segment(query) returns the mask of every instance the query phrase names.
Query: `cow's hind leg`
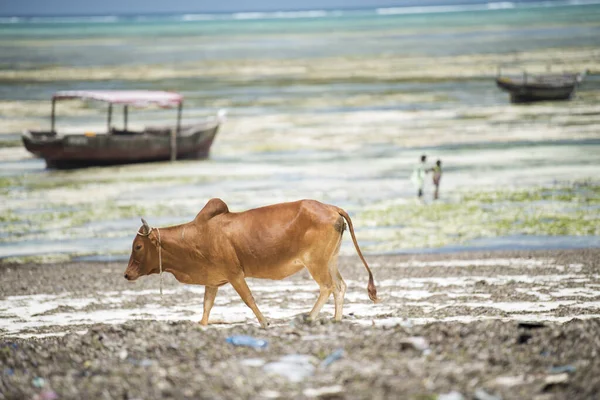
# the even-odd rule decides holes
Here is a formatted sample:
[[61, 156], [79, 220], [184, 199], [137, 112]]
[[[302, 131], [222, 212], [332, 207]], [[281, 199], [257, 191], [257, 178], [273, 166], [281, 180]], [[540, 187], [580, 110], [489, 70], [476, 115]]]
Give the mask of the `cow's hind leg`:
[[335, 306], [335, 310], [334, 321], [341, 321], [343, 313], [343, 304], [347, 286], [339, 272], [338, 265], [338, 260], [339, 252], [341, 244], [341, 234], [336, 249], [332, 256], [328, 266], [330, 274], [332, 278], [333, 286], [333, 291]]
[[262, 328], [267, 328], [268, 322], [262, 314], [258, 308], [243, 275], [241, 275], [229, 280], [233, 287], [248, 307], [251, 308], [258, 320]]
[[314, 262], [308, 265], [304, 264], [313, 278], [319, 286], [320, 293], [316, 302], [308, 316], [308, 320], [315, 320], [322, 308], [329, 298], [333, 291], [333, 280], [326, 262], [316, 263]]
[[343, 308], [344, 298], [346, 291], [347, 286], [339, 272], [336, 267], [336, 279], [334, 283], [334, 290], [333, 290], [335, 305], [335, 313], [334, 317], [335, 321], [341, 321], [343, 313]]
[[325, 286], [320, 286], [320, 291], [319, 296], [315, 304], [309, 314], [308, 317], [309, 320], [315, 320], [323, 306], [326, 303], [332, 292], [331, 287]]
[[204, 300], [203, 309], [203, 315], [200, 324], [206, 326], [208, 323], [209, 315], [214, 303], [215, 299], [218, 289], [218, 287], [209, 286], [205, 286]]
[[340, 321], [342, 313], [343, 296], [345, 291], [346, 286], [337, 270], [337, 261], [340, 248], [344, 224], [344, 220], [338, 216], [338, 222], [333, 226], [334, 230], [328, 232], [318, 240], [324, 242], [324, 246], [320, 248], [318, 254], [313, 253], [308, 255], [304, 264], [313, 278], [319, 286], [320, 292], [318, 299], [313, 308], [309, 314], [309, 319], [314, 320], [318, 315], [321, 309], [333, 292], [335, 300], [335, 319]]

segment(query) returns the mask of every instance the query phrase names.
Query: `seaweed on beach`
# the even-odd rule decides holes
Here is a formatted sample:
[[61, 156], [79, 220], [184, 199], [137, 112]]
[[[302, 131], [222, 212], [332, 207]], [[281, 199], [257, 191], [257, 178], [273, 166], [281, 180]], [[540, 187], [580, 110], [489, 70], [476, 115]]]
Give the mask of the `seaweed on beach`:
[[[370, 246], [369, 250], [390, 250], [396, 248], [438, 247], [456, 244], [464, 244], [475, 239], [516, 235], [583, 236], [600, 236], [600, 185], [593, 181], [581, 181], [572, 183], [564, 183], [553, 186], [524, 189], [510, 189], [483, 191], [473, 191], [462, 193], [445, 200], [426, 204], [416, 204], [409, 201], [385, 206], [374, 205], [371, 209], [360, 214], [360, 223], [370, 228], [368, 235], [372, 237], [383, 235], [381, 239], [387, 242]], [[389, 230], [380, 233], [376, 227], [393, 227]]]

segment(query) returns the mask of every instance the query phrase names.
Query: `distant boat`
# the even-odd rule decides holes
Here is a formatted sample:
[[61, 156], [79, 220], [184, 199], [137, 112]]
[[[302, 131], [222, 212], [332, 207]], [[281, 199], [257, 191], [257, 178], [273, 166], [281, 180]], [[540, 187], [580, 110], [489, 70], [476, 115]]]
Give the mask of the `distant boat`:
[[497, 86], [510, 94], [510, 99], [512, 103], [521, 103], [552, 100], [569, 100], [583, 79], [585, 74], [564, 73], [566, 74], [554, 74], [532, 75], [524, 73], [520, 76], [497, 76], [496, 81]]
[[[132, 91], [102, 90], [100, 91], [61, 91], [54, 94], [52, 98], [51, 127], [50, 131], [35, 131], [27, 130], [23, 133], [22, 138], [25, 148], [35, 155], [45, 159], [48, 168], [73, 168], [183, 159], [203, 159], [208, 157], [211, 145], [224, 118], [224, 111], [220, 111], [217, 115], [192, 124], [181, 125], [183, 96], [177, 93], [158, 91]], [[94, 132], [90, 131], [73, 134], [59, 134], [55, 129], [55, 101], [66, 99], [80, 99], [101, 101], [109, 104], [106, 132]], [[174, 125], [146, 127], [140, 131], [128, 130], [128, 106], [138, 107], [157, 106], [165, 108], [178, 108], [177, 119]], [[117, 129], [112, 126], [112, 105], [123, 105], [123, 129]]]

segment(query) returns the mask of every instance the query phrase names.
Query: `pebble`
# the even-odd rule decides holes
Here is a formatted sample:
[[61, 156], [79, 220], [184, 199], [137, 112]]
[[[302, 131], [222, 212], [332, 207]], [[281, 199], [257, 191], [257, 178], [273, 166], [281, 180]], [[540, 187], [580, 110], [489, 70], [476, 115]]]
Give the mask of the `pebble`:
[[477, 400], [502, 400], [502, 397], [501, 397], [497, 395], [488, 393], [487, 391], [481, 388], [479, 388], [475, 390], [474, 394], [474, 398]]
[[321, 368], [325, 368], [329, 366], [331, 364], [340, 359], [344, 356], [344, 350], [342, 349], [337, 349], [333, 352], [322, 361], [320, 365]]
[[308, 388], [303, 390], [303, 394], [307, 397], [312, 398], [322, 398], [337, 397], [341, 396], [344, 392], [344, 388], [340, 385], [336, 385], [332, 386], [328, 386], [317, 388]]
[[315, 368], [313, 364], [315, 358], [309, 355], [291, 354], [282, 357], [278, 360], [264, 365], [263, 369], [266, 373], [282, 376], [293, 382], [299, 382], [303, 380], [307, 377], [313, 375]]
[[451, 392], [443, 394], [439, 394], [437, 398], [437, 400], [465, 400], [464, 396], [459, 392], [455, 391], [451, 391]]
[[266, 362], [264, 359], [256, 358], [252, 358], [248, 359], [245, 359], [240, 362], [241, 365], [252, 367], [259, 367], [263, 366]]
[[561, 373], [559, 374], [549, 375], [545, 377], [544, 381], [546, 385], [547, 386], [559, 384], [567, 383], [569, 379], [569, 375], [566, 373]]
[[426, 355], [430, 353], [429, 344], [427, 340], [423, 337], [409, 337], [401, 340], [400, 343], [402, 348], [406, 348], [411, 347], [417, 350], [421, 351]]
[[564, 365], [562, 366], [557, 366], [550, 368], [549, 372], [552, 374], [564, 373], [565, 372], [572, 373], [576, 371], [576, 367], [571, 365]]
[[43, 378], [39, 377], [35, 377], [32, 381], [33, 386], [37, 388], [41, 388], [45, 385], [45, 381]]

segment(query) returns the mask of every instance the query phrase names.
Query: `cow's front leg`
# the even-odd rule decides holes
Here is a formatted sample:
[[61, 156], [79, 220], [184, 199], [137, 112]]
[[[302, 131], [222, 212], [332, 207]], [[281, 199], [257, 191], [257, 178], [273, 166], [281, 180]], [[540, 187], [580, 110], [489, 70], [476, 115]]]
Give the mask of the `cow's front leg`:
[[212, 308], [214, 304], [215, 299], [218, 289], [218, 287], [209, 286], [205, 286], [204, 300], [203, 307], [203, 315], [200, 324], [204, 326], [208, 324], [209, 315]]
[[262, 314], [258, 308], [243, 275], [241, 275], [229, 280], [233, 287], [248, 307], [251, 308], [258, 320], [262, 328], [267, 328], [268, 322]]

